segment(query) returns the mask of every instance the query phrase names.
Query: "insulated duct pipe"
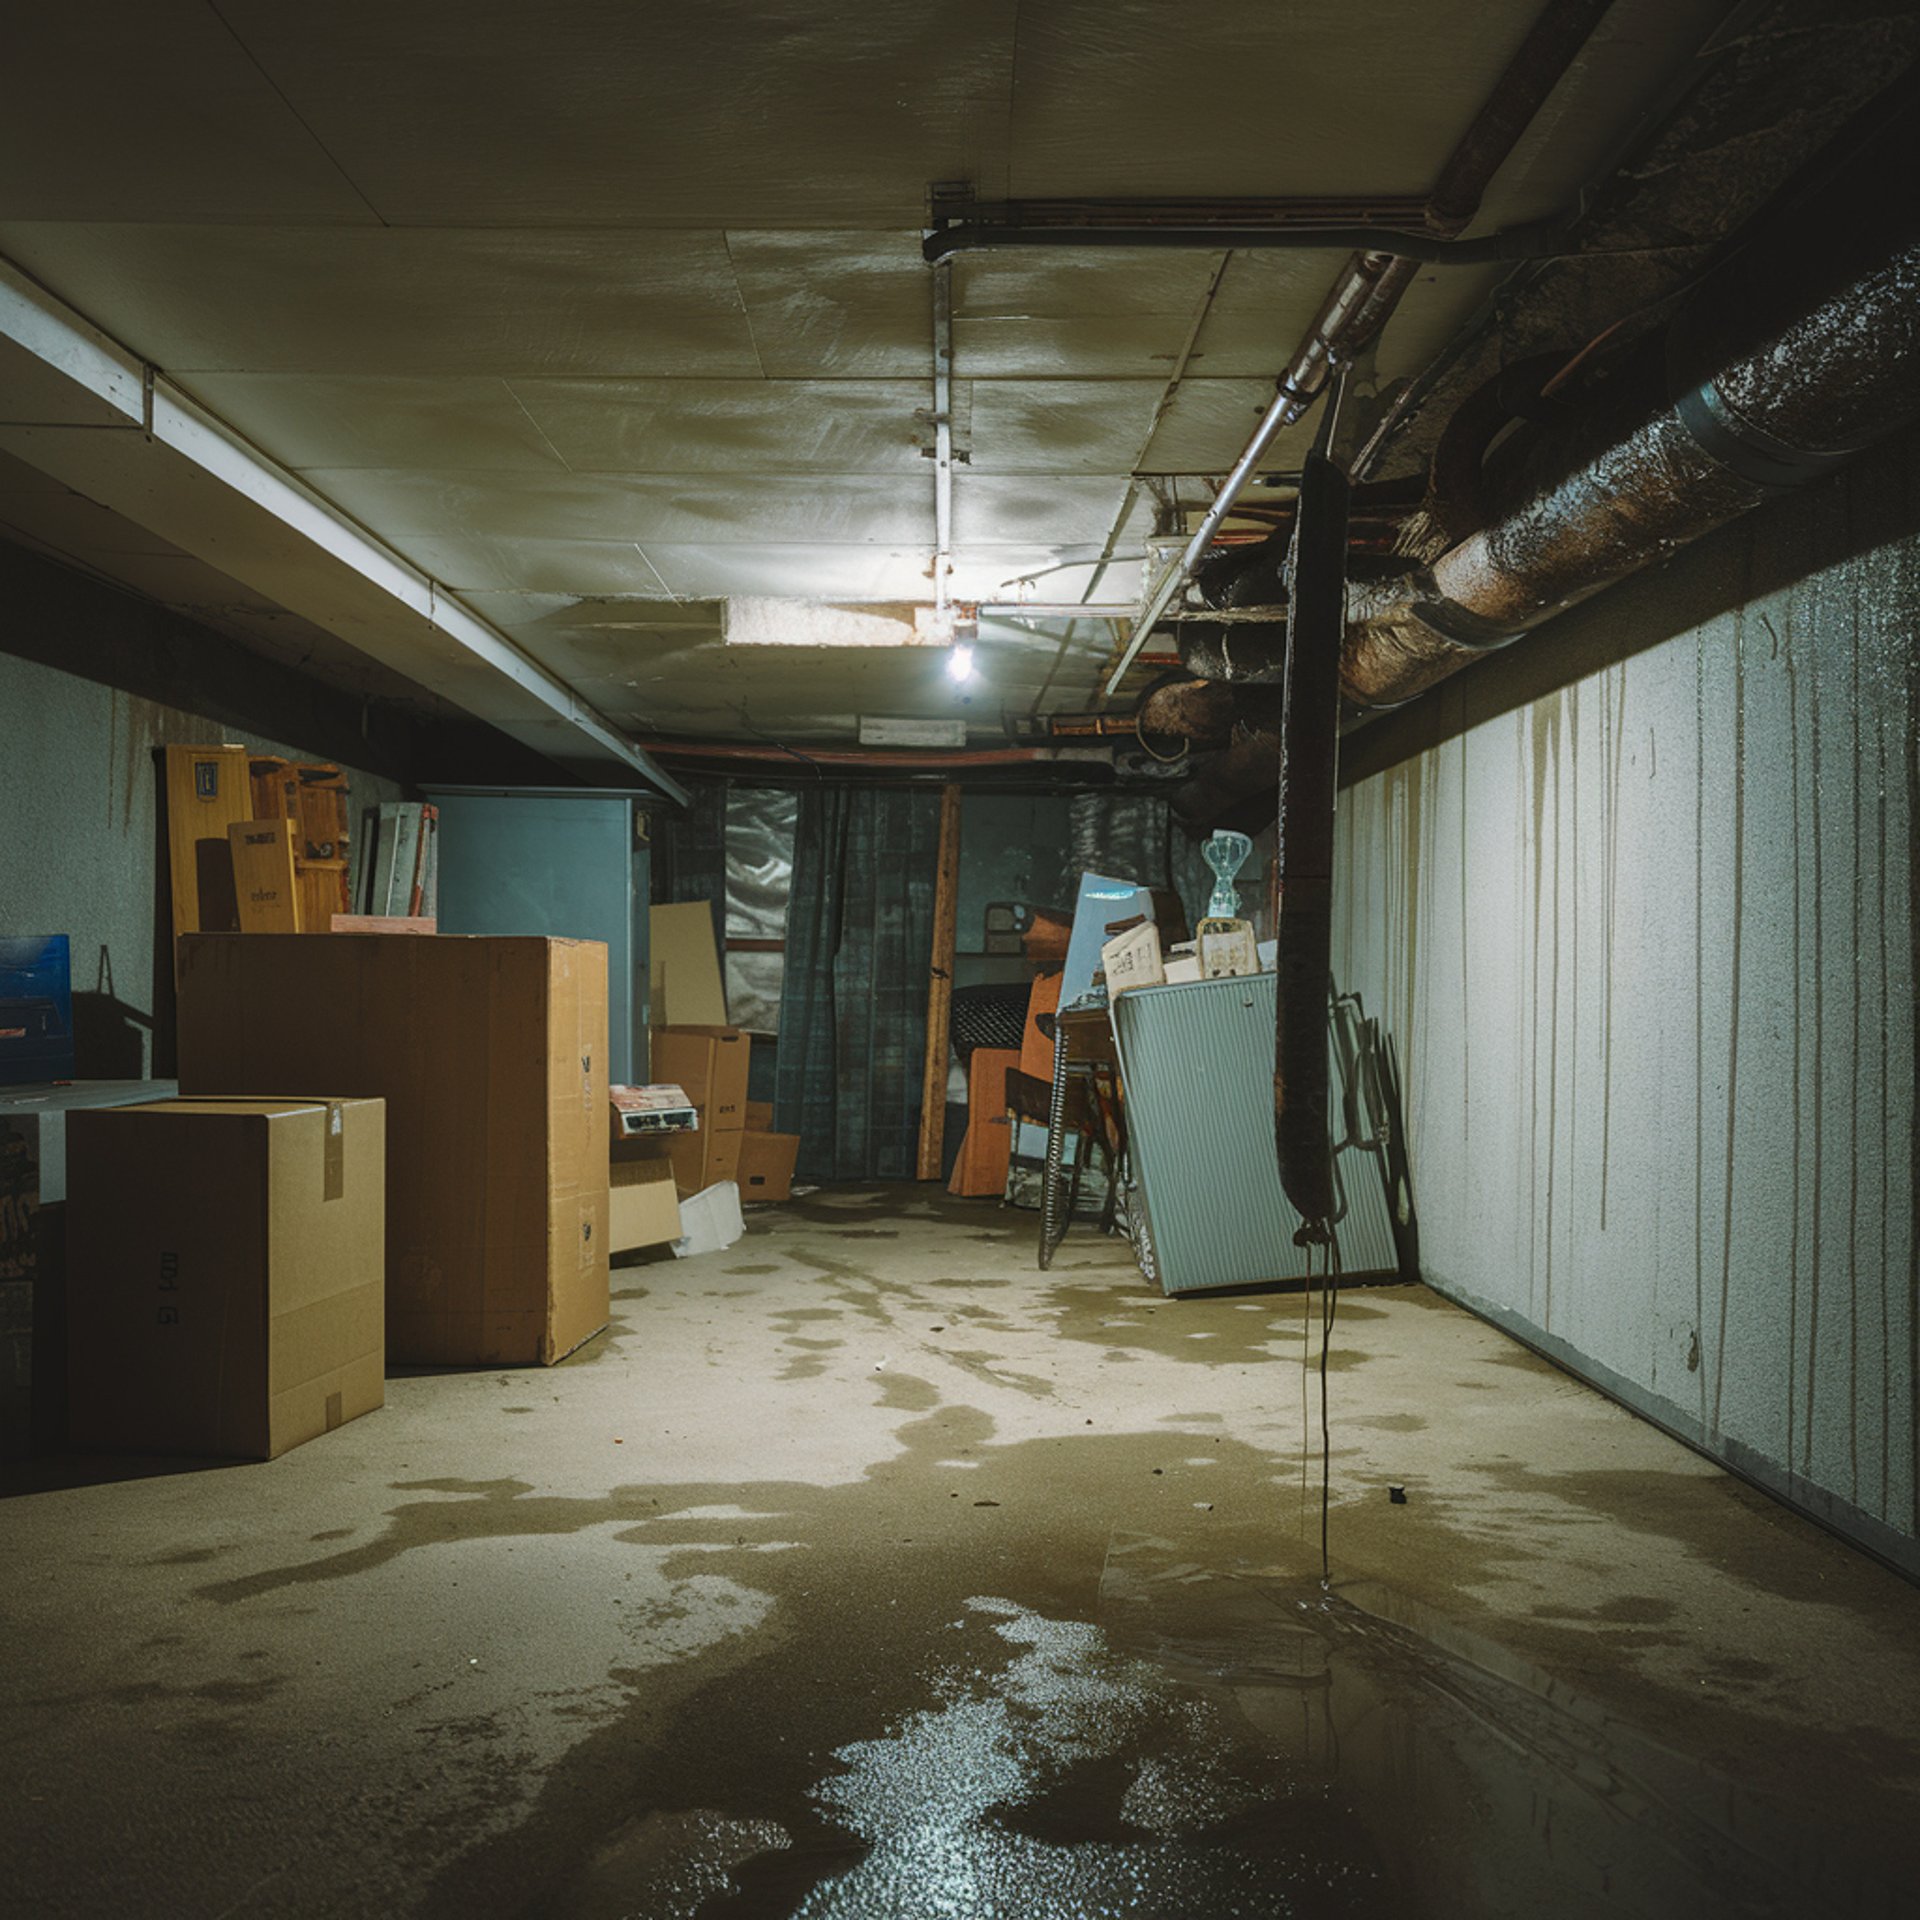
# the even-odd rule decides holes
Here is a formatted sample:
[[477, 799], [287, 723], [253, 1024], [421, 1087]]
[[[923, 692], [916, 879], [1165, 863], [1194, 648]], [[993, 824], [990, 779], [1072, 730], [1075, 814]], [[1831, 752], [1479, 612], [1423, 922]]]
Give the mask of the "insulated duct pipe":
[[[1383, 327], [1418, 274], [1420, 262], [1382, 250], [1356, 251], [1334, 284], [1279, 380], [1274, 398], [1187, 547], [1152, 590], [1102, 691], [1111, 698], [1150, 634], [1187, 579], [1279, 431], [1302, 417], [1338, 366], [1351, 363]], [[1427, 225], [1443, 238], [1459, 234], [1477, 214], [1485, 190], [1605, 15], [1612, 0], [1552, 0], [1521, 44], [1468, 129], [1447, 160], [1427, 201]]]
[[1591, 460], [1495, 524], [1467, 538], [1417, 574], [1351, 593], [1341, 663], [1342, 692], [1358, 708], [1401, 705], [1474, 660], [1792, 487], [1818, 477], [1920, 413], [1920, 240], [1909, 237], [1891, 257], [1852, 277], [1797, 318], [1780, 324]]

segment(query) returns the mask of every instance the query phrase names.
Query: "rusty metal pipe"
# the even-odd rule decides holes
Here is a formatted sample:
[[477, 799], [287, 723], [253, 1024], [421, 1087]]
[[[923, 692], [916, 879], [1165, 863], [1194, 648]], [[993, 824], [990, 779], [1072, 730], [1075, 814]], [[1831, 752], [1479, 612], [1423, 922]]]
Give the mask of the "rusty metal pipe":
[[1520, 509], [1460, 542], [1425, 570], [1351, 594], [1341, 662], [1342, 690], [1351, 704], [1366, 709], [1402, 704], [1487, 651], [1503, 647], [1549, 619], [1796, 485], [1817, 477], [1920, 413], [1920, 240], [1908, 239], [1898, 251], [1768, 334]]

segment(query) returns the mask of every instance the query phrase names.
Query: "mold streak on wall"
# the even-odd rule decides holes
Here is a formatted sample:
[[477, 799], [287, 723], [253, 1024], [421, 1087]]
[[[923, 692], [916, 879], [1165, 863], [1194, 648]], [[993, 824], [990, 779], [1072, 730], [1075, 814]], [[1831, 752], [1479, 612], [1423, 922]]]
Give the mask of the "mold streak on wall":
[[1920, 462], [1898, 449], [1560, 621], [1533, 644], [1582, 661], [1581, 678], [1502, 711], [1497, 663], [1439, 692], [1453, 710], [1444, 738], [1343, 793], [1336, 978], [1384, 1016], [1402, 1061], [1426, 1277], [1753, 1476], [1908, 1566], [1920, 1566], [1916, 1505], [1915, 966], [1916, 625], [1920, 623]]

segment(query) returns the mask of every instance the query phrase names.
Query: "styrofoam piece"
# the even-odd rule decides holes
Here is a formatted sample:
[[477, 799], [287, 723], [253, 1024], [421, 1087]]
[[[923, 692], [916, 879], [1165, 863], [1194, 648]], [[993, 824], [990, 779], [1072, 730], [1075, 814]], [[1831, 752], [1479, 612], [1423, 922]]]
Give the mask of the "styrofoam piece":
[[731, 1180], [720, 1181], [679, 1202], [683, 1235], [671, 1245], [676, 1257], [685, 1258], [720, 1251], [734, 1244], [743, 1235], [744, 1227], [738, 1184]]

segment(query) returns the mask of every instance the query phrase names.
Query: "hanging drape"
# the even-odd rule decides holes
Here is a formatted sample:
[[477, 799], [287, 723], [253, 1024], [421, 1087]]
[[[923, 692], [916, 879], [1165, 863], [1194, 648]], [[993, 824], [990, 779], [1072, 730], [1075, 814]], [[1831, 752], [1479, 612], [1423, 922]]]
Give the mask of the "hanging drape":
[[654, 903], [665, 904], [706, 899], [713, 905], [716, 951], [724, 952], [726, 821], [727, 783], [722, 780], [682, 779], [690, 800], [684, 809], [661, 804], [651, 814], [651, 892]]
[[817, 786], [802, 790], [796, 828], [775, 1091], [776, 1128], [800, 1135], [797, 1175], [809, 1181], [912, 1178], [915, 1173], [939, 835], [938, 790]]

